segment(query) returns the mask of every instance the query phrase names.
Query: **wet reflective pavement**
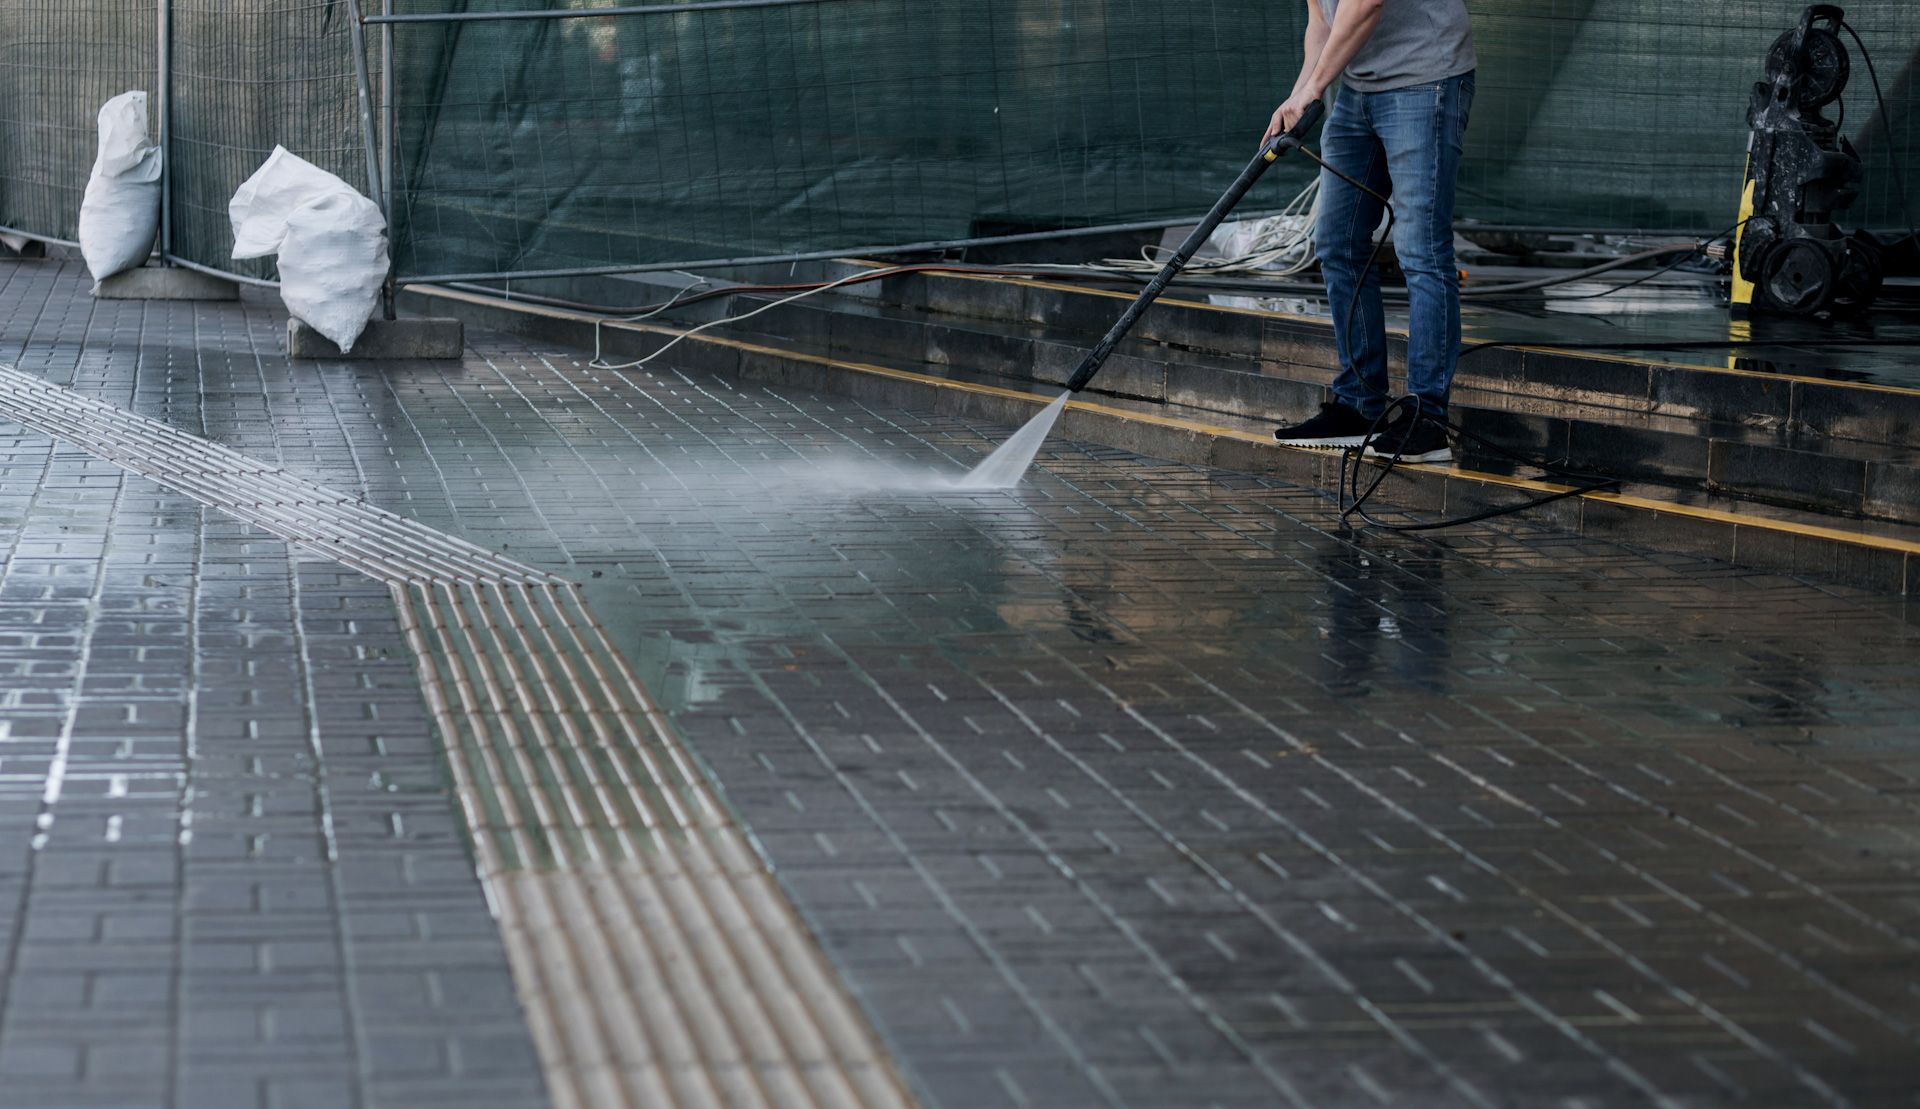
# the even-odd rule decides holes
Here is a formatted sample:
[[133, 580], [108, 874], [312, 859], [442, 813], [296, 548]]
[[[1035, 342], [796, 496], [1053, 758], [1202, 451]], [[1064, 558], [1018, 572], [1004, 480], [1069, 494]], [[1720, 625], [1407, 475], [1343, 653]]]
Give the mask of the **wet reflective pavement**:
[[[93, 303], [72, 266], [18, 264], [0, 275], [0, 362], [147, 415], [577, 582], [747, 828], [925, 1105], [1911, 1104], [1920, 1086], [1920, 635], [1902, 601], [1505, 522], [1422, 537], [1340, 532], [1319, 492], [1055, 440], [1012, 494], [946, 488], [1011, 429], [669, 371], [590, 371], [580, 354], [482, 334], [462, 365], [287, 364], [274, 306]], [[14, 835], [0, 1078], [39, 1105], [530, 1104], [540, 1082], [386, 589], [33, 432], [0, 426], [5, 813]]]

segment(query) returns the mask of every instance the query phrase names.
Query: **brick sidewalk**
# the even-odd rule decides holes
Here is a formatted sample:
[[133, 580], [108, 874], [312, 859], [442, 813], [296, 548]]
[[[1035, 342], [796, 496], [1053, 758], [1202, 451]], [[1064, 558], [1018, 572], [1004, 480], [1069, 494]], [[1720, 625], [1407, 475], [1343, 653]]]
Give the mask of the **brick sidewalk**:
[[[1920, 757], [1916, 633], [1901, 602], [1504, 523], [1422, 538], [1339, 533], [1318, 493], [1056, 441], [1016, 494], [931, 493], [924, 470], [959, 471], [1007, 430], [669, 372], [585, 370], [580, 356], [483, 334], [463, 367], [287, 364], [271, 306], [94, 304], [71, 268], [20, 263], [0, 278], [0, 361], [124, 405], [579, 581], [724, 789], [928, 1104], [971, 1106], [1625, 1103], [1887, 1104], [1920, 1088]], [[0, 1078], [53, 1104], [127, 1104], [102, 1091], [174, 1090], [179, 1105], [252, 1104], [262, 1082], [313, 1083], [315, 1104], [534, 1099], [536, 1080], [384, 593], [70, 450], [16, 433], [0, 487], [11, 546], [0, 593], [7, 629], [6, 818], [29, 839], [69, 713], [69, 764], [44, 849], [19, 854]], [[139, 885], [122, 892], [109, 859], [127, 859]], [[198, 1003], [255, 1015], [191, 1020]], [[502, 1065], [498, 1079], [465, 1069], [478, 1056]]]
[[1, 1102], [25, 1106], [317, 1106], [528, 1105], [541, 1091], [499, 946], [440, 780], [439, 758], [383, 588], [325, 563], [291, 557], [286, 546], [71, 449], [3, 431], [0, 496], [0, 812], [10, 853], [0, 873], [0, 932], [7, 940], [0, 1046]]

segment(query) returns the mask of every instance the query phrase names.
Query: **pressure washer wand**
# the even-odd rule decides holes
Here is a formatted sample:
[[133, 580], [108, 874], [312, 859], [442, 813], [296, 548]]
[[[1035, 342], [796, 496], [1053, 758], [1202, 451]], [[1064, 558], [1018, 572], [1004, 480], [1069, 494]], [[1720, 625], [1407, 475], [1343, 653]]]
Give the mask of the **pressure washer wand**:
[[1225, 218], [1240, 202], [1265, 171], [1286, 152], [1299, 146], [1324, 113], [1324, 106], [1317, 101], [1309, 105], [1293, 128], [1276, 137], [1259, 152], [1177, 250], [1173, 257], [1141, 292], [1102, 339], [1091, 349], [1067, 383], [1068, 391], [1075, 392], [1083, 390], [1150, 306], [1159, 298]]

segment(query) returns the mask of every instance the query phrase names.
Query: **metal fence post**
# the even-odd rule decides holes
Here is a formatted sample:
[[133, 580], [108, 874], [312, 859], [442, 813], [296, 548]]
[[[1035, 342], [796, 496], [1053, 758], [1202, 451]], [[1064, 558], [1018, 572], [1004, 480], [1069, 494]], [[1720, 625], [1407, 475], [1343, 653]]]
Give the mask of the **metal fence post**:
[[157, 0], [157, 29], [158, 35], [156, 91], [158, 142], [162, 158], [161, 172], [159, 249], [162, 266], [169, 265], [174, 246], [172, 185], [173, 181], [172, 122], [171, 118], [173, 65], [172, 50], [172, 0]]
[[[380, 204], [387, 223], [389, 243], [390, 267], [383, 291], [383, 308], [386, 319], [396, 319], [396, 283], [397, 263], [393, 257], [397, 221], [395, 177], [397, 157], [397, 120], [394, 27], [389, 23], [382, 25], [381, 82], [381, 172], [383, 191]], [[382, 16], [393, 15], [393, 0], [382, 0]]]
[[357, 94], [370, 198], [379, 203], [384, 194], [373, 106], [374, 94], [370, 77], [364, 19], [359, 0], [348, 0], [350, 40], [357, 81]]
[[368, 194], [379, 208], [386, 223], [389, 243], [389, 270], [382, 289], [383, 314], [386, 319], [396, 318], [393, 303], [392, 232], [392, 215], [389, 209], [380, 139], [376, 122], [375, 95], [371, 78], [364, 13], [358, 0], [348, 0], [349, 25], [358, 89], [358, 99], [367, 169]]

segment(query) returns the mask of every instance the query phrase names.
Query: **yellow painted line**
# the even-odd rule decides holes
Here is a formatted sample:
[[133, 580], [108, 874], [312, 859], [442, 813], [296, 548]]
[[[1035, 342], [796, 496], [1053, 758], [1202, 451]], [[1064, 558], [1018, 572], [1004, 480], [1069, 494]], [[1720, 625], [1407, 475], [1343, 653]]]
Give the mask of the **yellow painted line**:
[[[1661, 366], [1723, 375], [1810, 384], [1888, 394], [1911, 396], [1920, 391], [1912, 388], [1866, 382], [1839, 381], [1813, 375], [1778, 373], [1699, 363], [1658, 361], [1625, 353], [1614, 353], [1554, 347], [1548, 344], [1514, 344], [1509, 350], [1576, 357], [1618, 364]], [[950, 279], [1010, 283], [1047, 290], [1129, 301], [1136, 295], [1120, 291], [1095, 289], [1041, 279], [955, 272], [926, 275]], [[1249, 316], [1329, 328], [1329, 321], [1323, 317], [1236, 306], [1220, 305], [1165, 295], [1160, 303], [1224, 314]], [[888, 268], [862, 259], [847, 259], [843, 262], [875, 268]], [[1468, 328], [1463, 332], [1470, 341], [1491, 341]], [[1388, 335], [1407, 338], [1406, 329], [1387, 328]]]
[[[1611, 492], [1579, 493], [1575, 498], [1710, 522], [1920, 555], [1920, 541], [1853, 532], [1840, 528], [1755, 517], [1728, 511]], [[909, 383], [1044, 406], [1054, 397], [1015, 389], [943, 378], [875, 364], [848, 361], [702, 333], [694, 340], [725, 348], [772, 356], [823, 367], [851, 371]], [[1266, 435], [1185, 418], [1137, 411], [1074, 398], [1067, 409], [1281, 450], [1313, 451], [1282, 446]], [[588, 313], [427, 286], [415, 286], [413, 292], [490, 308], [503, 308], [528, 314], [588, 323], [599, 321], [608, 329], [671, 336], [681, 335], [681, 330], [661, 325], [608, 321]], [[1437, 465], [1404, 463], [1396, 468], [1436, 475], [1451, 476], [1538, 494], [1564, 492], [1572, 487], [1534, 480]]]

